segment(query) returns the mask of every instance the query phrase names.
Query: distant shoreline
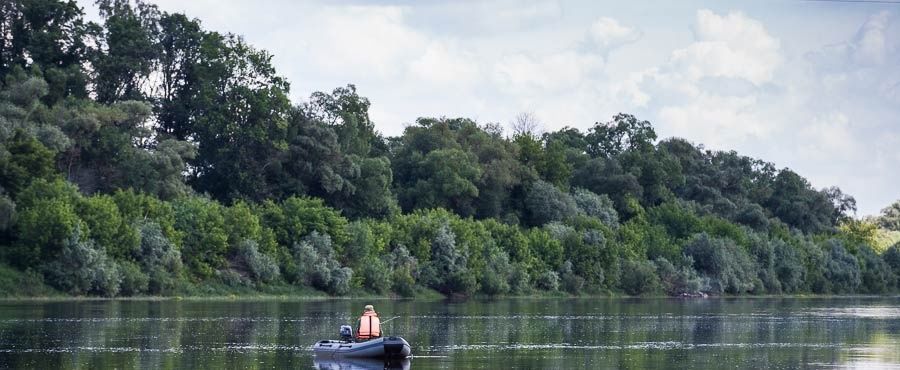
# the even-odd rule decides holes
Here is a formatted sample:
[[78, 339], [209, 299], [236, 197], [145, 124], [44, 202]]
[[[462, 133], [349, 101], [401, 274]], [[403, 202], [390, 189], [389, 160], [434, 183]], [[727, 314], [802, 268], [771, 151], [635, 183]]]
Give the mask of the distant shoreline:
[[623, 295], [560, 295], [538, 294], [534, 295], [482, 296], [474, 296], [466, 298], [452, 298], [444, 296], [425, 295], [416, 297], [382, 296], [328, 296], [306, 295], [249, 295], [179, 296], [144, 296], [122, 297], [101, 297], [85, 296], [81, 297], [61, 296], [9, 297], [0, 297], [0, 302], [80, 302], [103, 301], [240, 301], [340, 301], [363, 300], [386, 301], [460, 301], [523, 300], [571, 299], [623, 300], [640, 299], [652, 300], [657, 299], [696, 301], [708, 300], [775, 299], [858, 299], [881, 298], [900, 298], [897, 294], [879, 295], [838, 295], [828, 294], [822, 295], [810, 294], [764, 295], [724, 295], [704, 297], [677, 297], [662, 295], [631, 296]]

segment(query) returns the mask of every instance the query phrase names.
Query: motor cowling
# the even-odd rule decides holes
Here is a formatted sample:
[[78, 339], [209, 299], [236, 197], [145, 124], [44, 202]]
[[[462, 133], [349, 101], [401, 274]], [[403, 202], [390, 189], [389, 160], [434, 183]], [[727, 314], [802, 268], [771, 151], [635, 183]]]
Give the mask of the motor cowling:
[[340, 334], [342, 338], [343, 339], [348, 340], [352, 339], [353, 334], [352, 333], [352, 329], [350, 325], [342, 325], [340, 328]]

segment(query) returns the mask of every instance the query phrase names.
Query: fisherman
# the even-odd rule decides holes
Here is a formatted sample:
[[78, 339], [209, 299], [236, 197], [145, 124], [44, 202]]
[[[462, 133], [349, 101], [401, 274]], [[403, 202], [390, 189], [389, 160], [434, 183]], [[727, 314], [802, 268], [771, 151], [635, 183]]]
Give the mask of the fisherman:
[[358, 322], [356, 333], [356, 338], [359, 340], [367, 340], [381, 337], [380, 320], [372, 305], [365, 305], [363, 313]]

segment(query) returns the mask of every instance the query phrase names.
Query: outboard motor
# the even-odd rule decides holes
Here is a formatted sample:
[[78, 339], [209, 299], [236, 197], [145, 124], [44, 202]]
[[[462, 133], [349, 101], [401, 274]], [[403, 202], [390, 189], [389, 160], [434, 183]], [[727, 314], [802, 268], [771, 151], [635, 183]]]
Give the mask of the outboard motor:
[[353, 336], [352, 329], [350, 325], [343, 325], [340, 327], [340, 331], [341, 339], [348, 342], [352, 341]]

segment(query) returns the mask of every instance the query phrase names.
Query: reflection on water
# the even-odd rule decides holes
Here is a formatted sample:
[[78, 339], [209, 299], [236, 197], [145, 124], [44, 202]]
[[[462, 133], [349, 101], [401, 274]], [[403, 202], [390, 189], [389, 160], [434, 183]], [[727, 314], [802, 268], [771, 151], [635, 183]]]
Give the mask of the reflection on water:
[[[0, 302], [0, 368], [62, 368], [67, 369], [140, 368], [238, 368], [264, 369], [285, 368], [352, 369], [414, 368], [692, 368], [795, 368], [799, 367], [900, 368], [900, 300], [893, 298], [847, 298], [843, 299], [522, 299], [458, 302], [374, 301], [187, 301]], [[402, 316], [386, 325], [386, 333], [401, 335], [411, 342], [415, 356], [412, 362], [398, 363], [316, 359], [310, 348], [316, 340], [337, 338], [339, 325], [351, 322], [366, 303], [373, 303], [383, 316]]]
[[411, 368], [411, 359], [392, 360], [386, 361], [374, 359], [323, 359], [318, 357], [314, 359], [314, 368], [321, 370], [394, 370], [407, 370]]

